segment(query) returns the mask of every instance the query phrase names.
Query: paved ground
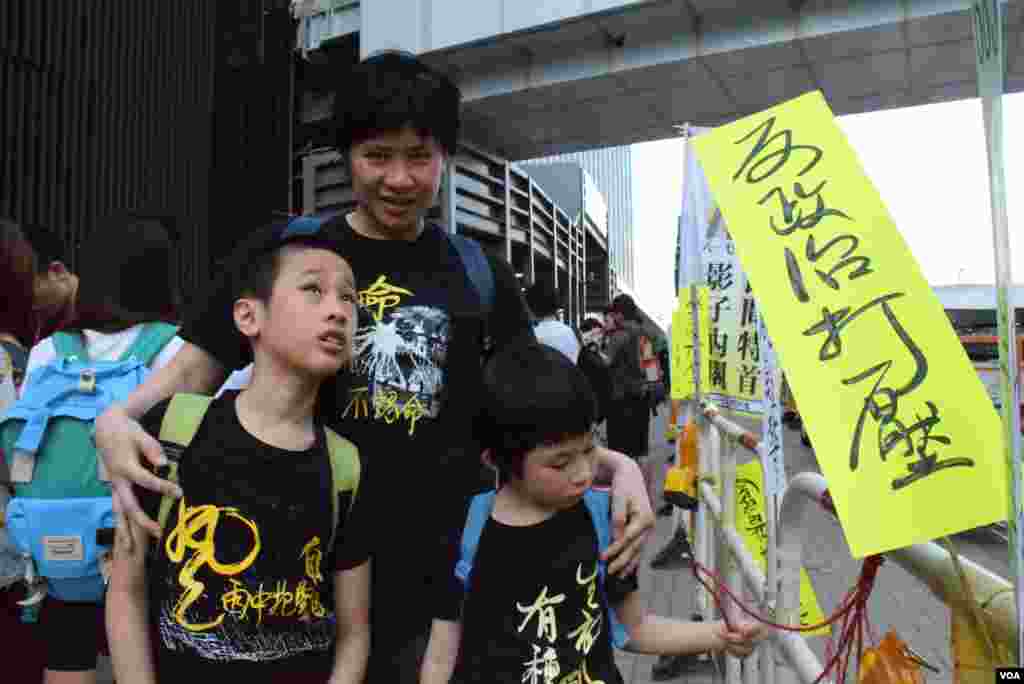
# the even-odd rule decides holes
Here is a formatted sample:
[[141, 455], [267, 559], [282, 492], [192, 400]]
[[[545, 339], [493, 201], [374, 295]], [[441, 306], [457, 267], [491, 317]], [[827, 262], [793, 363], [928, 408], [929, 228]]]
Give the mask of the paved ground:
[[[940, 674], [925, 673], [928, 684], [952, 683], [948, 610], [911, 576], [893, 563], [886, 563], [880, 571], [870, 605], [870, 619], [878, 638], [893, 627], [911, 647], [940, 669]], [[805, 563], [824, 612], [828, 615], [859, 575], [860, 563], [852, 559], [838, 523], [828, 516], [823, 515], [808, 522], [805, 549]], [[694, 611], [695, 601], [694, 580], [689, 570], [652, 572], [645, 561], [641, 575], [641, 586], [651, 611], [687, 619]], [[1002, 576], [1007, 577], [1008, 565], [1005, 546], [990, 542], [975, 543], [961, 536], [958, 540], [960, 553]], [[785, 445], [788, 477], [807, 470], [819, 471], [812, 452], [800, 444], [798, 433], [787, 429]], [[656, 658], [620, 653], [617, 658], [626, 684], [646, 684], [651, 681], [651, 670]], [[661, 548], [672, 533], [671, 519], [661, 519], [646, 552], [648, 560]], [[671, 452], [671, 447], [662, 438], [665, 419], [663, 415], [652, 427], [652, 452], [664, 460]], [[687, 673], [675, 681], [684, 681], [688, 684], [711, 684], [713, 677], [711, 670]], [[826, 638], [816, 637], [810, 640], [812, 648], [823, 662]], [[108, 662], [101, 666], [100, 684], [112, 683]], [[737, 420], [754, 430], [756, 422]]]

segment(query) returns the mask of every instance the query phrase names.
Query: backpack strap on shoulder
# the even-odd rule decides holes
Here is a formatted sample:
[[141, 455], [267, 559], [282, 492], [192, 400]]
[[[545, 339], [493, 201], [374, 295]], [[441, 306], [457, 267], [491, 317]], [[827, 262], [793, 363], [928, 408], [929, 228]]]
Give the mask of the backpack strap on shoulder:
[[53, 334], [51, 338], [58, 358], [64, 359], [70, 357], [78, 357], [80, 360], [87, 361], [88, 359], [82, 332], [69, 332], [61, 331]]
[[339, 506], [342, 494], [351, 493], [349, 507], [350, 511], [358, 493], [361, 474], [361, 465], [357, 449], [353, 443], [339, 435], [330, 428], [325, 428], [326, 444], [330, 463], [332, 482], [332, 494], [331, 501], [332, 521], [331, 536], [328, 546], [323, 549], [328, 553], [334, 546], [337, 535], [340, 518]]
[[124, 361], [134, 358], [147, 367], [160, 352], [174, 337], [178, 331], [179, 327], [166, 323], [158, 322], [144, 324], [133, 343], [122, 355], [119, 361]]
[[[179, 482], [178, 470], [180, 455], [190, 444], [195, 437], [214, 398], [196, 394], [181, 393], [173, 396], [162, 419], [158, 438], [161, 442], [180, 448], [177, 454], [169, 455], [168, 460], [169, 470], [166, 479], [176, 484]], [[161, 498], [158, 516], [158, 524], [164, 529], [175, 499], [166, 495]]]
[[448, 234], [448, 239], [455, 248], [471, 282], [475, 288], [480, 299], [485, 315], [489, 315], [494, 310], [495, 296], [495, 283], [492, 268], [482, 248], [478, 242], [465, 236], [454, 234]]
[[[588, 490], [584, 495], [584, 501], [592, 519], [598, 540], [599, 554], [603, 554], [611, 543], [611, 503], [609, 493], [604, 491]], [[611, 625], [609, 632], [613, 647], [621, 649], [629, 642], [629, 634], [625, 627], [618, 618], [613, 608], [608, 601], [605, 586], [607, 574], [607, 563], [599, 560], [598, 567], [599, 588], [607, 606]]]
[[471, 576], [477, 550], [483, 530], [493, 510], [496, 491], [491, 491], [474, 496], [471, 500], [466, 521], [460, 541], [460, 556], [455, 569], [455, 573], [465, 589], [469, 589]]

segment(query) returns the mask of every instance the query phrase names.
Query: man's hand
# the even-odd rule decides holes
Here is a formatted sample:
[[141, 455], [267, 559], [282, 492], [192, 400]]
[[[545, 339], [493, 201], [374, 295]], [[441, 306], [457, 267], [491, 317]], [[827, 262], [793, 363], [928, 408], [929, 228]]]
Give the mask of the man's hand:
[[601, 558], [609, 562], [608, 573], [625, 577], [637, 571], [641, 560], [643, 547], [655, 524], [655, 516], [648, 497], [642, 473], [637, 463], [623, 454], [598, 447], [598, 462], [613, 470], [612, 485], [612, 516], [613, 532], [612, 543]]
[[155, 467], [165, 465], [166, 460], [159, 442], [147, 433], [119, 407], [113, 406], [96, 419], [96, 444], [111, 479], [114, 510], [129, 518], [139, 527], [157, 537], [161, 534], [160, 526], [142, 510], [132, 488], [136, 484], [146, 489], [179, 498], [182, 492], [178, 486], [155, 475], [142, 466], [143, 458]]

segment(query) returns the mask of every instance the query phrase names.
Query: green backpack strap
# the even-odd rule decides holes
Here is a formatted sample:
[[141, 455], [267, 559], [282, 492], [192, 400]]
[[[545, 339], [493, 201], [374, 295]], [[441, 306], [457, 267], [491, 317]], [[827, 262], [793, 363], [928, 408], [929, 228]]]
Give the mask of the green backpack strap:
[[[210, 405], [213, 400], [211, 396], [183, 393], [173, 395], [162, 420], [158, 440], [177, 446], [183, 450], [187, 448], [196, 435]], [[175, 499], [170, 496], [165, 495], [161, 498], [158, 516], [158, 524], [164, 529]], [[168, 459], [169, 470], [166, 479], [178, 485], [178, 468], [179, 464], [177, 460]]]
[[58, 358], [77, 357], [84, 361], [88, 359], [83, 337], [82, 332], [56, 332], [51, 336]]
[[178, 326], [161, 322], [145, 323], [130, 347], [126, 350], [118, 360], [125, 361], [133, 357], [147, 366], [174, 337], [179, 330]]
[[333, 549], [337, 534], [340, 517], [339, 504], [340, 495], [351, 492], [349, 511], [353, 504], [358, 491], [361, 472], [361, 467], [357, 449], [353, 443], [339, 435], [329, 428], [325, 428], [327, 448], [330, 462], [332, 481], [332, 496], [331, 500], [332, 516], [331, 538], [325, 552], [329, 553]]

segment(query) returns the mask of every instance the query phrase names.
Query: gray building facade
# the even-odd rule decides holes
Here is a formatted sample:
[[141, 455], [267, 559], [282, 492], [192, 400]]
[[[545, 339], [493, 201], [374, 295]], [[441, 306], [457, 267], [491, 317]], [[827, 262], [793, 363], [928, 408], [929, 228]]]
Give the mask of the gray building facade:
[[572, 162], [579, 164], [594, 180], [608, 207], [608, 237], [610, 265], [619, 283], [624, 283], [630, 290], [635, 291], [635, 268], [632, 199], [631, 146], [623, 146], [574, 152], [519, 162], [520, 166], [529, 173], [534, 166]]

